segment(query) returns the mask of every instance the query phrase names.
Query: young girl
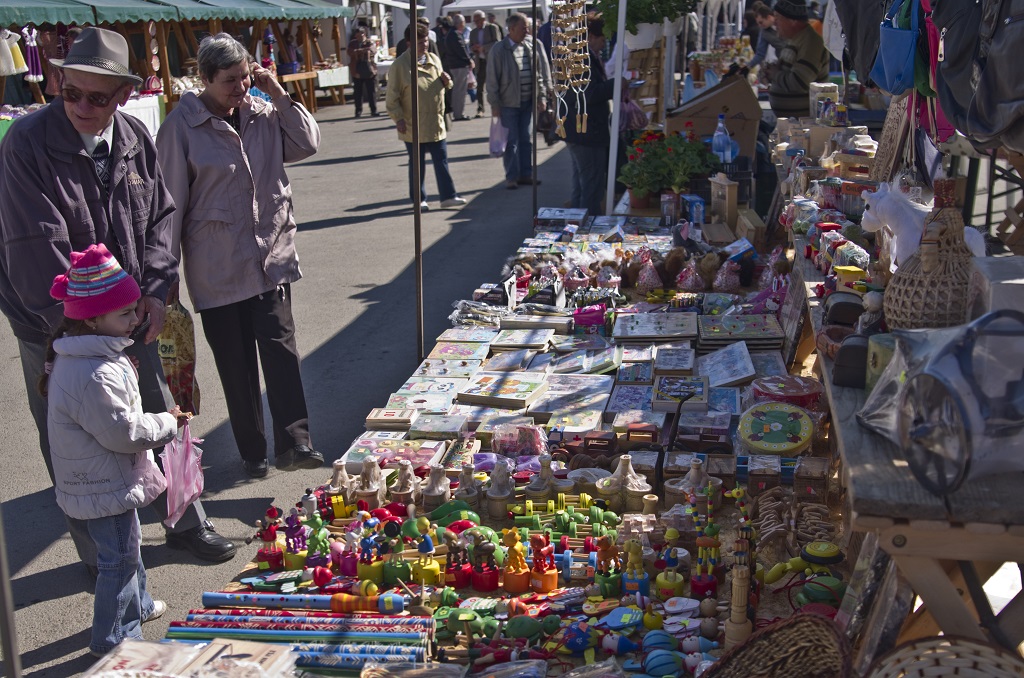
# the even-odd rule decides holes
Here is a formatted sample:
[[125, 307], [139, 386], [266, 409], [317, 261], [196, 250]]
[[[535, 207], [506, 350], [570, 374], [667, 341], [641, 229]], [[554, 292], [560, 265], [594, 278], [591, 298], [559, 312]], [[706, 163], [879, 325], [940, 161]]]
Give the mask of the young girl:
[[139, 322], [135, 309], [141, 293], [137, 282], [125, 272], [102, 243], [72, 254], [69, 273], [55, 277], [50, 296], [64, 302], [65, 318], [48, 345], [46, 370], [39, 387], [48, 400], [48, 430], [52, 452], [57, 503], [68, 516], [86, 521], [97, 550], [98, 571], [90, 652], [102, 657], [126, 638], [142, 639], [141, 624], [162, 615], [167, 605], [152, 599], [146, 588], [146, 574], [140, 555], [141, 531], [136, 509], [150, 504], [166, 487], [165, 479], [155, 462], [152, 449], [165, 445], [174, 438], [181, 413], [177, 406], [170, 413], [148, 414], [142, 411], [136, 370], [123, 351], [134, 343], [129, 337]]

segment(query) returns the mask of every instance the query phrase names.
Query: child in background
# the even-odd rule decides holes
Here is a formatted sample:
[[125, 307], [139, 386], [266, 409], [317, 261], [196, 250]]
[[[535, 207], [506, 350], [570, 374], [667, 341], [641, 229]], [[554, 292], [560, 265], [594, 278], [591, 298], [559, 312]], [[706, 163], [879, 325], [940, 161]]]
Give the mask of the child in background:
[[167, 607], [162, 601], [154, 601], [146, 589], [146, 574], [140, 554], [141, 531], [136, 509], [150, 504], [167, 486], [151, 450], [172, 441], [183, 415], [177, 406], [168, 413], [150, 414], [142, 412], [137, 373], [123, 350], [134, 343], [130, 336], [139, 323], [135, 308], [142, 294], [136, 281], [124, 271], [102, 243], [71, 254], [69, 273], [55, 277], [50, 294], [64, 303], [65, 318], [48, 343], [46, 370], [38, 387], [48, 399], [48, 431], [51, 444], [57, 503], [68, 516], [86, 521], [97, 550], [98, 579], [96, 583], [90, 653], [101, 657], [127, 638], [142, 639], [141, 624], [161, 616]]

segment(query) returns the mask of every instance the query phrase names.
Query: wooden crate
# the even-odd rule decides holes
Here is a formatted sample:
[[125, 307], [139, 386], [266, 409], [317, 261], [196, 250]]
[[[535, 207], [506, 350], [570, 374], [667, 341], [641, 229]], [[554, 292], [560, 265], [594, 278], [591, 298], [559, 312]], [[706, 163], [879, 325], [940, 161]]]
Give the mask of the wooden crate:
[[[647, 49], [635, 50], [630, 52], [627, 69], [635, 73], [633, 80], [644, 80], [644, 85], [630, 90], [629, 96], [641, 106], [645, 112], [651, 113], [651, 123], [663, 123], [662, 113], [663, 107], [664, 38], [655, 46]], [[644, 103], [640, 100], [653, 100], [653, 103]]]

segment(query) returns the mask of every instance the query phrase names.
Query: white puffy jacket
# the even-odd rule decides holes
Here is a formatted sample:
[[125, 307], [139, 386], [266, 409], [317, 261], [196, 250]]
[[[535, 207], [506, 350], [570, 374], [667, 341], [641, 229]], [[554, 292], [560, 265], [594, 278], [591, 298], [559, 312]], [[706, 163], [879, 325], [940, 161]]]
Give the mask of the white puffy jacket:
[[48, 383], [48, 428], [58, 505], [69, 517], [86, 520], [117, 515], [149, 504], [167, 488], [165, 479], [155, 462], [152, 449], [164, 445], [174, 438], [177, 430], [176, 420], [170, 413], [144, 414], [135, 369], [123, 351], [133, 343], [131, 339], [96, 335], [65, 336], [54, 342], [56, 357]]

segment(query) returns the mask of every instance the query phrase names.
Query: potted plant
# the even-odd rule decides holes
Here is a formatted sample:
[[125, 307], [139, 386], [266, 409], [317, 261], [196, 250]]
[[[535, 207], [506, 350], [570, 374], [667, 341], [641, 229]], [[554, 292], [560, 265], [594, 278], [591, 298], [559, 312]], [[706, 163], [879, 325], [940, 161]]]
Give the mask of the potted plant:
[[658, 195], [665, 184], [666, 174], [663, 145], [665, 136], [661, 133], [655, 132], [644, 132], [634, 143], [628, 154], [628, 162], [622, 166], [618, 180], [630, 189], [630, 206], [639, 209], [648, 207], [651, 196]]
[[[697, 0], [628, 0], [626, 11], [626, 31], [635, 35], [641, 32], [640, 25], [645, 24], [657, 24], [654, 34], [655, 40], [661, 36], [657, 32], [663, 25], [665, 20], [674, 21], [680, 17], [694, 10], [698, 4]], [[606, 35], [614, 34], [617, 29], [617, 23], [619, 0], [597, 0], [594, 4], [595, 10], [602, 13], [605, 24]], [[638, 46], [634, 47], [631, 43], [630, 49], [640, 49], [645, 47]], [[652, 46], [653, 42], [645, 46]]]
[[684, 132], [670, 135], [662, 141], [663, 151], [662, 156], [665, 169], [665, 184], [674, 194], [687, 193], [693, 179], [714, 174], [720, 167], [719, 158], [713, 154], [704, 142], [699, 139], [693, 130], [693, 122], [686, 122]]

